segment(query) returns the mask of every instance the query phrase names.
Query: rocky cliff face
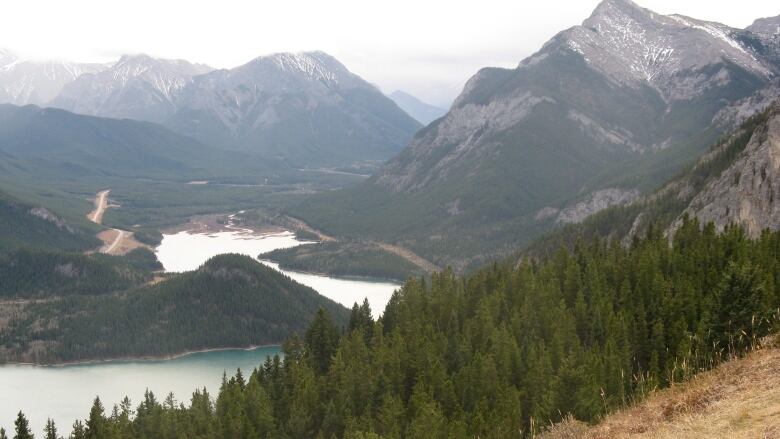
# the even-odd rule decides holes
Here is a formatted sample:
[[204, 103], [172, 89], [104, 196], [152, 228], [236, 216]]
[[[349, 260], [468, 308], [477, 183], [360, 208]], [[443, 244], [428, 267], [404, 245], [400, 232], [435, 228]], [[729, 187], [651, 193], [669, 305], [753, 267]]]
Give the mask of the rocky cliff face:
[[730, 166], [693, 198], [685, 213], [696, 217], [703, 223], [713, 222], [719, 231], [729, 224], [740, 224], [752, 236], [757, 236], [763, 230], [768, 228], [775, 230], [780, 228], [780, 104], [775, 104], [765, 125], [755, 132], [745, 149]]

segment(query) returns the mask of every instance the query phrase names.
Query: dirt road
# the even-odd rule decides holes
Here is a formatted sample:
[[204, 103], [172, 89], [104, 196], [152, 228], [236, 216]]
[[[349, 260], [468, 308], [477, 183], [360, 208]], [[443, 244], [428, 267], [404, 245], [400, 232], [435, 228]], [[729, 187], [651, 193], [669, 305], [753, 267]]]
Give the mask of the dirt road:
[[93, 222], [98, 224], [102, 224], [103, 216], [108, 205], [108, 195], [111, 190], [104, 190], [97, 193], [94, 203], [95, 209], [87, 215], [88, 219]]
[[[104, 243], [97, 251], [101, 253], [113, 255], [123, 255], [136, 248], [143, 247], [150, 248], [135, 239], [132, 232], [119, 229], [111, 228], [100, 232], [97, 236]], [[97, 224], [102, 224], [103, 218], [105, 211], [109, 206], [108, 201], [109, 189], [97, 193], [94, 201], [95, 209], [87, 215], [88, 219]]]

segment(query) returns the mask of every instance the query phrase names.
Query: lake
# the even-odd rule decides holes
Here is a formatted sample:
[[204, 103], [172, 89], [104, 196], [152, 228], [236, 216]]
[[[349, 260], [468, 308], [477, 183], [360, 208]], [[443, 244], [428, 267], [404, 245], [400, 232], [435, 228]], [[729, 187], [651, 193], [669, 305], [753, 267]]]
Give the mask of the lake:
[[[310, 242], [297, 240], [294, 234], [290, 232], [259, 234], [248, 230], [236, 228], [229, 230], [212, 233], [191, 233], [184, 231], [172, 234], [164, 234], [161, 244], [156, 248], [156, 254], [166, 271], [179, 272], [194, 270], [213, 256], [225, 253], [238, 253], [257, 258], [259, 254], [278, 249], [310, 244]], [[307, 285], [327, 297], [349, 308], [356, 302], [361, 303], [367, 297], [375, 318], [382, 313], [392, 294], [400, 286], [394, 283], [364, 279], [342, 278], [283, 270], [279, 270], [301, 284]], [[278, 269], [278, 265], [269, 261], [260, 261], [266, 265]]]
[[[125, 396], [131, 397], [134, 409], [148, 387], [162, 401], [169, 391], [175, 394], [177, 401], [189, 402], [192, 391], [205, 386], [214, 396], [218, 390], [223, 371], [233, 374], [238, 367], [248, 372], [265, 361], [267, 357], [279, 353], [279, 347], [267, 347], [250, 350], [231, 350], [196, 353], [170, 360], [140, 361], [118, 361], [49, 367], [26, 365], [0, 365], [0, 425], [11, 431], [16, 414], [21, 408], [27, 416], [36, 435], [41, 438], [43, 425], [48, 417], [53, 417], [64, 436], [68, 434], [75, 419], [82, 419], [87, 416], [94, 397], [99, 396], [103, 402], [107, 412]], [[227, 230], [213, 233], [195, 233], [181, 232], [164, 235], [155, 253], [167, 272], [182, 272], [196, 269], [211, 257], [224, 253], [240, 253], [256, 258], [259, 254], [276, 249], [310, 244], [299, 240], [290, 232], [259, 234], [230, 225]], [[368, 297], [375, 318], [383, 311], [397, 284], [363, 279], [349, 279], [280, 270], [295, 280], [348, 307]], [[267, 261], [260, 262], [279, 270], [277, 264]]]
[[126, 396], [130, 397], [134, 410], [148, 387], [161, 402], [169, 392], [173, 392], [177, 401], [189, 402], [192, 392], [197, 388], [205, 387], [214, 397], [218, 391], [224, 370], [231, 376], [239, 367], [246, 375], [270, 356], [280, 353], [279, 347], [263, 347], [250, 350], [230, 350], [195, 353], [169, 360], [131, 361], [117, 361], [59, 366], [1, 365], [0, 370], [0, 426], [12, 431], [16, 414], [21, 409], [29, 419], [36, 437], [42, 437], [42, 430], [47, 418], [52, 417], [57, 424], [61, 434], [67, 438], [74, 420], [87, 418], [94, 397], [99, 395], [108, 415], [113, 405]]

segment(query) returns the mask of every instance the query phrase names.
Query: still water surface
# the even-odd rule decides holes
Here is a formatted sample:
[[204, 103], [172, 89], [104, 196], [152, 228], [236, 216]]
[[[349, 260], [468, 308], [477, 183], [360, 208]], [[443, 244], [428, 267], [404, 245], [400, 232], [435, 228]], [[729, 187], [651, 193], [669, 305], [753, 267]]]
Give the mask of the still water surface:
[[[194, 270], [210, 258], [222, 253], [238, 253], [255, 257], [260, 254], [276, 249], [310, 244], [297, 240], [294, 234], [290, 232], [260, 235], [244, 230], [238, 229], [208, 234], [193, 234], [185, 231], [173, 234], [166, 234], [156, 252], [158, 258], [167, 271], [178, 272]], [[311, 287], [323, 295], [349, 308], [356, 302], [361, 303], [367, 297], [375, 318], [382, 313], [393, 292], [400, 286], [394, 283], [359, 279], [347, 279], [283, 270], [279, 270], [298, 282]], [[278, 265], [268, 261], [260, 261], [269, 266], [278, 269]]]
[[75, 420], [87, 417], [93, 400], [99, 395], [108, 415], [113, 405], [126, 396], [130, 397], [134, 410], [148, 387], [161, 402], [169, 392], [173, 392], [177, 401], [189, 402], [192, 392], [197, 388], [205, 387], [214, 397], [218, 392], [223, 372], [233, 375], [238, 367], [247, 373], [264, 362], [266, 358], [280, 352], [279, 347], [264, 347], [250, 350], [231, 350], [196, 353], [169, 360], [149, 361], [118, 361], [59, 366], [0, 365], [0, 425], [11, 431], [17, 411], [22, 410], [28, 418], [36, 437], [42, 437], [42, 430], [47, 418], [53, 418], [62, 434], [67, 437]]
[[[49, 367], [25, 365], [0, 365], [0, 427], [12, 428], [16, 413], [21, 409], [26, 413], [36, 436], [40, 437], [45, 420], [50, 417], [56, 421], [62, 433], [66, 436], [74, 420], [86, 418], [95, 395], [103, 401], [107, 412], [125, 396], [130, 397], [135, 408], [147, 387], [162, 400], [168, 392], [173, 392], [178, 401], [188, 401], [195, 388], [205, 387], [214, 395], [218, 390], [223, 372], [234, 373], [237, 368], [250, 371], [265, 361], [267, 357], [279, 353], [279, 347], [267, 347], [250, 350], [231, 350], [196, 353], [170, 360], [142, 361], [120, 361]], [[237, 228], [207, 235], [184, 232], [164, 235], [161, 245], [155, 250], [166, 271], [179, 272], [193, 270], [215, 255], [226, 253], [239, 253], [254, 257], [271, 250], [308, 244], [296, 239], [294, 234], [289, 232], [260, 235]], [[383, 311], [397, 284], [359, 279], [346, 279], [280, 270], [295, 280], [313, 288], [321, 294], [349, 307], [367, 297], [375, 317]], [[278, 270], [278, 265], [267, 261], [262, 262]]]

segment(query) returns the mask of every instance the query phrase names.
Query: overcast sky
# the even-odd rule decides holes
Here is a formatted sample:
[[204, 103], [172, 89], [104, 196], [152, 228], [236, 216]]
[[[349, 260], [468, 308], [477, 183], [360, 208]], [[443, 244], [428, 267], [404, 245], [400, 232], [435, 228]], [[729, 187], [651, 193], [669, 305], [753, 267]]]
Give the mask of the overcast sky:
[[[597, 0], [293, 0], [227, 0], [211, 1], [189, 0], [13, 0], [4, 3], [0, 20], [0, 46], [29, 58], [108, 62], [125, 53], [147, 53], [157, 57], [180, 58], [226, 68], [242, 64], [260, 55], [283, 51], [323, 50], [337, 57], [350, 69], [387, 92], [400, 88], [436, 105], [447, 105], [459, 92], [464, 82], [482, 66], [513, 67], [560, 30], [581, 23], [598, 4]], [[736, 27], [746, 27], [755, 18], [780, 14], [780, 2], [771, 0], [639, 0], [639, 4], [660, 13], [677, 13], [724, 23]]]

